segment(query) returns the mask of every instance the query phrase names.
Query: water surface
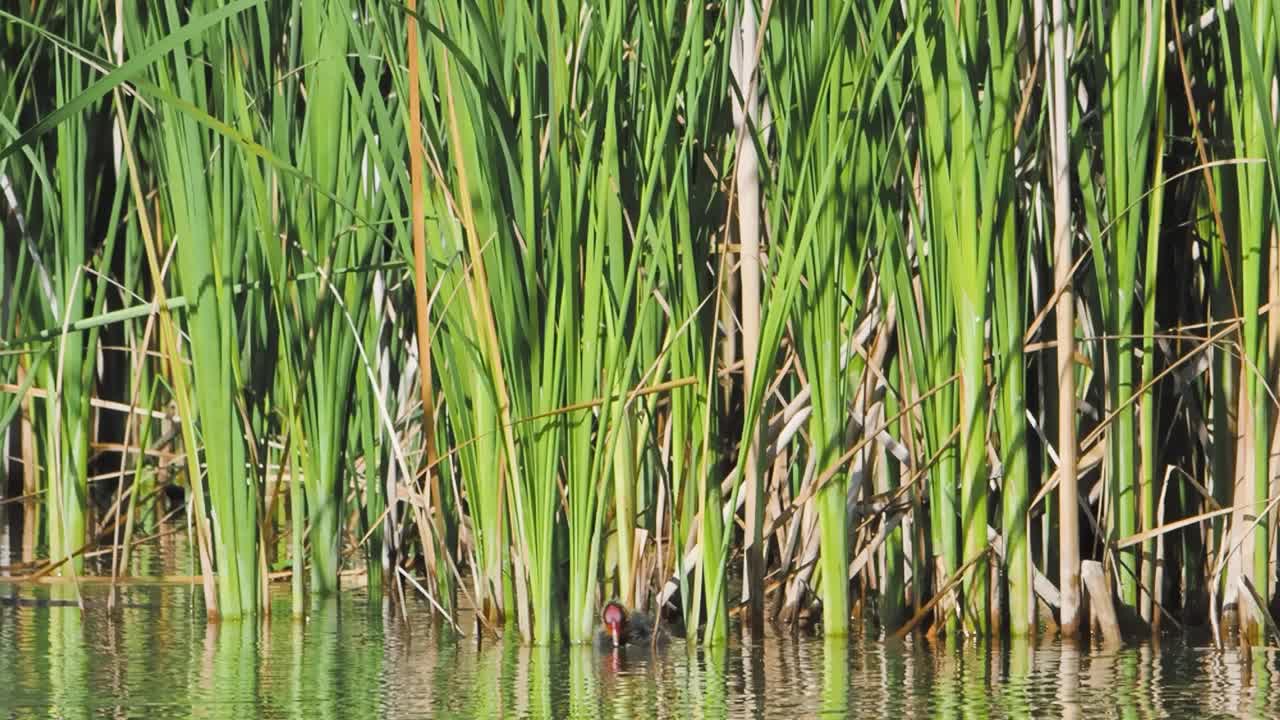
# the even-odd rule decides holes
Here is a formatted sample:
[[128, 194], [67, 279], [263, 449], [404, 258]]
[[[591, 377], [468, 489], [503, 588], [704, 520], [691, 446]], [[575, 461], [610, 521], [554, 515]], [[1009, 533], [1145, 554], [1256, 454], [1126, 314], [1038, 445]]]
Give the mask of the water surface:
[[[276, 595], [272, 621], [207, 625], [198, 593], [187, 587], [128, 586], [121, 599], [133, 605], [112, 613], [96, 603], [86, 608], [0, 606], [0, 718], [222, 718], [629, 717], [900, 718], [955, 717], [1261, 717], [1277, 715], [1277, 654], [1267, 651], [1219, 650], [1168, 640], [1106, 652], [1048, 642], [947, 648], [922, 642], [891, 644], [858, 635], [846, 641], [775, 636], [755, 645], [735, 641], [722, 651], [708, 652], [675, 640], [664, 652], [601, 653], [581, 647], [532, 648], [435, 631], [425, 606], [411, 605], [406, 621], [359, 590], [314, 608], [304, 623], [289, 620], [287, 594]], [[64, 598], [70, 589], [0, 586], [2, 596]], [[90, 602], [104, 599], [105, 589], [85, 586]]]

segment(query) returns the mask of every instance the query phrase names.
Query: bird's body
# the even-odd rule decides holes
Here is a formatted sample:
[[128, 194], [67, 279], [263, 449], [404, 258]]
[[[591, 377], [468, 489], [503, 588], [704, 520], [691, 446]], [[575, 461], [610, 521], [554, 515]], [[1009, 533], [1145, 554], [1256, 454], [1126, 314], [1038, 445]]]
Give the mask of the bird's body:
[[603, 628], [596, 638], [596, 646], [598, 650], [606, 651], [629, 646], [648, 646], [655, 640], [662, 640], [663, 636], [657, 629], [651, 616], [641, 612], [628, 612], [623, 605], [615, 601], [611, 601], [605, 605], [601, 615]]

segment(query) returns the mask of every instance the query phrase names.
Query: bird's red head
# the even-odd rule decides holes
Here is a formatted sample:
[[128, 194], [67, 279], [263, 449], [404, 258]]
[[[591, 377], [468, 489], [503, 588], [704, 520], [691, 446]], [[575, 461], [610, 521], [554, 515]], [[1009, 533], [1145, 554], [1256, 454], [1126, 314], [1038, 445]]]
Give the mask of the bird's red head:
[[606, 631], [610, 636], [615, 647], [621, 646], [626, 620], [626, 612], [622, 604], [610, 600], [603, 609], [601, 617]]

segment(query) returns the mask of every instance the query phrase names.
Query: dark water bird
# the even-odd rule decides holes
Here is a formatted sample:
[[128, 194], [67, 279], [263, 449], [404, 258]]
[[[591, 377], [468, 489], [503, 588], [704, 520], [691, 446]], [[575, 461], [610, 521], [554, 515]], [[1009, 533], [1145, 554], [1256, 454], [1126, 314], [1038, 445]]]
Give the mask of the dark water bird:
[[663, 634], [658, 632], [652, 617], [642, 612], [630, 612], [618, 601], [609, 601], [604, 607], [601, 613], [603, 628], [596, 638], [596, 647], [601, 650], [608, 650], [630, 646], [648, 646], [655, 638], [655, 632], [659, 641], [663, 640]]

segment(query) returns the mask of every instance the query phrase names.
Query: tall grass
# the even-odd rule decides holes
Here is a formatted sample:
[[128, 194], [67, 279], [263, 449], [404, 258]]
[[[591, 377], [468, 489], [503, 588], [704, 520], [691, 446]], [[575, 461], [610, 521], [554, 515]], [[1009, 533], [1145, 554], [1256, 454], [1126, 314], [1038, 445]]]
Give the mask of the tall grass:
[[[1234, 517], [1237, 533], [1232, 545], [1243, 543], [1239, 563], [1228, 574], [1227, 603], [1240, 592], [1236, 578], [1248, 578], [1265, 599], [1272, 578], [1269, 510], [1271, 504], [1270, 465], [1275, 375], [1270, 365], [1274, 340], [1267, 338], [1267, 327], [1259, 313], [1273, 295], [1271, 265], [1280, 210], [1276, 205], [1278, 149], [1275, 134], [1278, 127], [1271, 90], [1278, 76], [1276, 34], [1280, 27], [1275, 9], [1266, 4], [1242, 3], [1220, 32], [1225, 81], [1226, 119], [1233, 148], [1242, 156], [1262, 161], [1239, 165], [1223, 175], [1221, 207], [1234, 269], [1239, 273], [1234, 289], [1241, 319], [1239, 444], [1242, 466], [1232, 502], [1249, 510]], [[1242, 598], [1244, 625], [1245, 634], [1256, 640], [1262, 634], [1262, 609]]]
[[[987, 553], [988, 494], [985, 450], [987, 434], [986, 326], [990, 311], [989, 270], [996, 238], [1013, 235], [1011, 208], [1016, 84], [1015, 55], [1021, 8], [1019, 3], [973, 3], [955, 7], [919, 4], [916, 9], [915, 49], [922, 66], [925, 165], [928, 200], [927, 235], [930, 249], [948, 246], [944, 265], [952, 295], [959, 388], [960, 529], [962, 537], [962, 562], [966, 563]], [[965, 630], [985, 633], [989, 621], [988, 578], [985, 561], [979, 558], [963, 583]], [[957, 541], [953, 534], [935, 539], [949, 544]]]
[[[752, 629], [769, 617], [842, 635], [859, 617], [886, 631], [1033, 633], [1046, 607], [1075, 632], [1079, 556], [1106, 561], [1131, 624], [1198, 621], [1270, 598], [1272, 384], [1270, 249], [1276, 232], [1276, 11], [1267, 3], [1088, 3], [1069, 15], [1040, 3], [592, 4], [444, 0], [399, 4], [306, 0], [291, 4], [153, 1], [138, 7], [32, 7], [0, 14], [6, 41], [0, 51], [0, 188], [5, 244], [0, 263], [0, 425], [20, 461], [0, 474], [0, 491], [41, 527], [39, 561], [26, 571], [98, 573], [87, 552], [153, 531], [175, 501], [189, 515], [210, 616], [251, 616], [263, 607], [270, 569], [288, 570], [299, 615], [305, 594], [327, 595], [352, 582], [422, 597], [464, 632], [517, 632], [532, 643], [591, 641], [600, 604], [615, 596], [718, 646], [739, 614]], [[40, 442], [20, 442], [21, 420], [34, 422]]]

